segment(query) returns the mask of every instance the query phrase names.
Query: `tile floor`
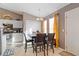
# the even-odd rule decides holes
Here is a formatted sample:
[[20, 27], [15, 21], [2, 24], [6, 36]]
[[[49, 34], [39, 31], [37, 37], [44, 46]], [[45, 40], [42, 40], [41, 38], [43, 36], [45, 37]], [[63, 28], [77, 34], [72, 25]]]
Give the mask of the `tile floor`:
[[[14, 45], [8, 45], [7, 48], [14, 49], [14, 55], [11, 56], [36, 56], [36, 53], [33, 53], [33, 48], [32, 50], [31, 46], [28, 46], [27, 52], [25, 54], [24, 45], [22, 44], [14, 44], [16, 45], [12, 44]], [[59, 53], [65, 50], [62, 49], [60, 48], [54, 48], [54, 52], [53, 54], [52, 49], [49, 48], [48, 54], [49, 52], [48, 56], [61, 56]], [[44, 56], [44, 52], [38, 52], [38, 56]]]
[[[18, 46], [20, 47], [15, 47], [14, 51], [15, 50], [14, 56], [37, 56], [35, 55], [37, 54], [33, 53], [33, 49], [29, 47], [26, 53], [25, 54], [24, 46]], [[55, 52], [53, 54], [52, 49], [49, 49], [49, 56], [61, 56], [59, 53], [65, 50], [62, 49], [60, 48], [54, 48]], [[45, 54], [42, 52], [38, 52], [38, 56], [43, 56]]]

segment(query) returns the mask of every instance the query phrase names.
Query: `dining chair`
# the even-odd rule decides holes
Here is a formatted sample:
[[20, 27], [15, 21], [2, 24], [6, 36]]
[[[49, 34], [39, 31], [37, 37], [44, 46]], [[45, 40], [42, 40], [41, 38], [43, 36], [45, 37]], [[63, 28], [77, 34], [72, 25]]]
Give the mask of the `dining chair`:
[[48, 51], [49, 45], [51, 49], [52, 49], [52, 50], [54, 54], [54, 49], [53, 45], [54, 43], [54, 39], [55, 33], [48, 33], [48, 37], [47, 44], [47, 54], [48, 56]]
[[[37, 51], [38, 53], [37, 48], [38, 47], [40, 47], [44, 48], [43, 53], [44, 51], [44, 57], [45, 55], [45, 43], [44, 45], [45, 39], [45, 34], [41, 33], [42, 34], [37, 34], [36, 37], [33, 47], [33, 51], [35, 51], [36, 52], [36, 56], [37, 56]], [[40, 48], [40, 49], [41, 49], [42, 48]]]
[[23, 33], [23, 34], [25, 38], [25, 53], [27, 50], [27, 43], [31, 42], [32, 44], [32, 48], [33, 46], [33, 40], [32, 39], [28, 39], [28, 41], [25, 33]]

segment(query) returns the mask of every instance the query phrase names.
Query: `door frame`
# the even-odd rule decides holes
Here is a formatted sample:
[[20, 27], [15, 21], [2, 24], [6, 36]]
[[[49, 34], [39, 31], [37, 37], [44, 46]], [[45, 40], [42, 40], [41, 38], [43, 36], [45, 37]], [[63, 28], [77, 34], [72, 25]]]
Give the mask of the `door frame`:
[[65, 12], [65, 50], [67, 50], [67, 14]]
[[67, 30], [68, 26], [68, 22], [67, 24], [68, 21], [67, 16], [67, 12], [65, 12], [65, 51], [71, 52], [69, 48], [70, 45], [68, 45], [68, 30], [67, 32], [68, 28]]
[[[79, 10], [79, 6], [78, 9], [76, 8], [66, 12], [65, 12], [65, 50], [74, 54], [74, 55], [79, 55], [79, 53], [78, 52], [79, 50], [78, 49], [79, 47], [78, 46], [76, 47], [76, 45], [73, 46], [76, 47], [76, 49], [73, 48], [73, 50], [71, 45], [71, 43], [75, 42], [71, 40], [72, 42], [68, 45], [69, 42], [68, 40], [70, 40], [68, 35], [69, 32], [68, 32], [69, 30], [68, 30], [69, 27], [68, 25], [69, 25], [69, 22], [71, 22], [69, 21], [69, 18], [72, 13], [72, 17], [76, 14], [77, 14], [77, 17], [76, 16], [75, 17], [78, 18], [79, 13], [78, 13], [79, 12], [78, 10]], [[76, 42], [74, 44], [77, 44], [78, 45], [77, 43], [79, 42], [77, 41], [77, 43]], [[75, 11], [78, 11], [78, 12], [75, 12]], [[77, 23], [77, 25], [79, 24], [79, 23]], [[72, 12], [74, 12], [73, 14]], [[77, 21], [78, 22], [79, 20]], [[74, 25], [77, 26], [75, 25], [76, 23]], [[70, 27], [73, 28], [73, 27]], [[78, 35], [79, 33], [77, 34]], [[73, 20], [73, 18], [72, 19]], [[79, 29], [79, 28], [77, 27]], [[73, 22], [72, 22], [73, 23]], [[71, 24], [72, 25], [72, 24]], [[78, 31], [78, 30], [77, 30]], [[76, 33], [76, 32], [75, 32]], [[79, 37], [78, 37], [79, 38]], [[77, 39], [78, 40], [78, 39]], [[77, 50], [76, 50], [77, 49]]]

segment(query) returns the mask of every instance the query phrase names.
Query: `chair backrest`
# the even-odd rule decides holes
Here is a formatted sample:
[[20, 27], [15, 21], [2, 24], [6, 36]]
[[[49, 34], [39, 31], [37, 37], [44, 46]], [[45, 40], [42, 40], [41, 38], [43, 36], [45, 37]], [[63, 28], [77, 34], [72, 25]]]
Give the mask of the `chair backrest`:
[[24, 32], [23, 34], [26, 42], [27, 42], [26, 34]]
[[56, 33], [48, 33], [48, 41], [52, 41], [53, 42], [55, 34]]
[[36, 43], [40, 42], [44, 42], [45, 40], [45, 34], [43, 33], [39, 33], [41, 34], [37, 34], [36, 37]]

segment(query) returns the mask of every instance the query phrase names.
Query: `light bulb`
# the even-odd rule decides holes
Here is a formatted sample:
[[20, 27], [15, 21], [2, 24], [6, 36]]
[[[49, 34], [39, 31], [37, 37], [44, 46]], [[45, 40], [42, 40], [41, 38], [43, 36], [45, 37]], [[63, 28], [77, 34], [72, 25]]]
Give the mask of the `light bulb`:
[[41, 20], [38, 18], [36, 18], [36, 20]]

